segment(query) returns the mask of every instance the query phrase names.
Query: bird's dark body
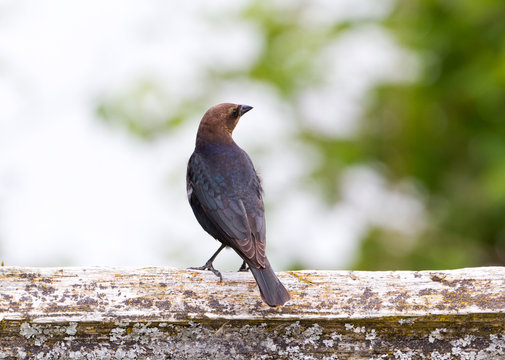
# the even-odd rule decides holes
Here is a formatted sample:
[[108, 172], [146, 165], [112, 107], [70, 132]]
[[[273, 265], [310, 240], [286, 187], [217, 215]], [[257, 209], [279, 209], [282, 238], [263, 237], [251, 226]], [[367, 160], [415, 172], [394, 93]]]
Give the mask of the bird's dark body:
[[[266, 228], [261, 184], [250, 158], [231, 138], [231, 133], [242, 113], [229, 125], [225, 116], [231, 116], [231, 109], [242, 109], [242, 105], [221, 104], [210, 109], [203, 118], [199, 130], [195, 150], [189, 160], [187, 174], [187, 188], [189, 202], [198, 221], [204, 230], [224, 245], [232, 248], [249, 266], [258, 284], [263, 299], [270, 306], [283, 305], [290, 297], [288, 292], [276, 277], [265, 254], [266, 240]], [[225, 128], [219, 128], [224, 122]]]
[[[259, 216], [263, 215], [262, 204], [258, 204], [261, 199], [261, 191], [260, 184], [247, 154], [240, 149], [221, 148], [194, 153], [189, 160], [188, 173], [188, 178], [193, 185], [192, 190], [199, 193], [189, 197], [191, 206], [200, 224], [208, 233], [228, 246], [233, 246], [233, 237], [229, 237], [229, 232], [221, 230], [224, 224], [216, 227], [208, 216], [208, 212], [221, 212], [226, 220], [236, 221], [235, 227], [246, 228], [247, 224], [243, 223], [242, 213], [228, 218], [224, 212], [230, 207], [230, 202], [236, 202], [241, 201], [247, 213], [256, 212]], [[201, 200], [207, 209], [207, 214], [202, 205]]]

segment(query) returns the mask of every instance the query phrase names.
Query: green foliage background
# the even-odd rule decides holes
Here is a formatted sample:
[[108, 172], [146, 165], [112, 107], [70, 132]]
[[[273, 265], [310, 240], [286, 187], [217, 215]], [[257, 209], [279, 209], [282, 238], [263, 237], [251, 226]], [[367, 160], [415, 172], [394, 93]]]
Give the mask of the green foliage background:
[[357, 268], [445, 268], [482, 265], [505, 264], [505, 24], [505, 3], [498, 1], [465, 1], [418, 1], [400, 2], [384, 23], [401, 43], [415, 51], [421, 62], [421, 72], [417, 81], [411, 84], [395, 85], [383, 84], [375, 89], [360, 131], [351, 146], [356, 147], [360, 155], [358, 161], [378, 161], [385, 165], [385, 173], [392, 183], [407, 178], [414, 180], [423, 196], [429, 217], [428, 228], [417, 239], [408, 253], [399, 258], [387, 247], [389, 235], [379, 229], [373, 230], [363, 242], [361, 256], [357, 263]]
[[115, 97], [104, 99], [98, 107], [98, 113], [106, 121], [125, 125], [135, 134], [146, 139], [160, 136], [204, 111], [208, 93], [226, 82], [244, 79], [267, 84], [275, 89], [297, 117], [300, 95], [305, 88], [322, 82], [326, 75], [317, 55], [329, 44], [347, 31], [360, 26], [379, 25], [391, 34], [399, 44], [416, 54], [419, 62], [419, 73], [414, 81], [381, 83], [372, 90], [363, 106], [365, 110], [357, 131], [348, 138], [324, 136], [302, 125], [302, 119], [293, 119], [299, 128], [296, 136], [319, 153], [322, 160], [319, 167], [305, 176], [318, 184], [324, 198], [339, 199], [338, 176], [349, 167], [361, 164], [372, 167], [387, 179], [392, 188], [408, 182], [412, 188], [411, 193], [425, 204], [428, 220], [423, 231], [409, 239], [379, 227], [371, 229], [361, 243], [359, 255], [354, 264], [355, 269], [422, 269], [449, 268], [484, 265], [505, 265], [505, 3], [501, 1], [484, 1], [468, 0], [398, 1], [389, 15], [382, 20], [370, 19], [349, 20], [333, 24], [304, 22], [302, 17], [311, 4], [295, 3], [281, 7], [259, 0], [254, 2], [238, 16], [260, 28], [263, 46], [258, 57], [246, 68], [232, 70], [216, 67], [209, 69], [198, 93], [164, 113], [155, 115], [143, 113], [142, 100], [145, 93], [168, 99], [172, 95], [164, 93], [163, 86], [155, 81], [143, 81]]

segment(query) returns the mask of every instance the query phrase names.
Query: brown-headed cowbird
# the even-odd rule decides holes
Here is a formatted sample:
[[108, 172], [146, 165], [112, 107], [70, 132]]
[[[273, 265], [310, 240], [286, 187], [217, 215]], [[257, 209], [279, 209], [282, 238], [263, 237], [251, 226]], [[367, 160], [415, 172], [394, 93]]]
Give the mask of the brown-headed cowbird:
[[265, 254], [266, 240], [265, 218], [261, 184], [250, 158], [232, 139], [232, 133], [241, 116], [253, 108], [251, 106], [223, 103], [212, 107], [205, 113], [200, 123], [197, 135], [195, 149], [189, 160], [187, 171], [187, 191], [189, 202], [198, 221], [205, 231], [222, 243], [220, 247], [207, 262], [204, 266], [193, 269], [209, 270], [222, 279], [220, 272], [214, 269], [213, 262], [221, 250], [227, 246], [232, 248], [243, 260], [242, 270], [248, 265], [257, 283], [263, 300], [270, 306], [280, 306], [290, 299], [289, 293], [276, 276]]

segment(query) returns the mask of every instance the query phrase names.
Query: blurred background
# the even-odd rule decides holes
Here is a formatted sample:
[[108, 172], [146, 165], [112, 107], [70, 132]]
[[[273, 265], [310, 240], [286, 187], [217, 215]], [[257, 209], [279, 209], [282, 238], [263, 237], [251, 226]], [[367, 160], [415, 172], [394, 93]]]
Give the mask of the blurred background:
[[[268, 254], [275, 269], [435, 269], [505, 264], [505, 3], [501, 1], [432, 1], [356, 0], [272, 1], [260, 0], [168, 2], [162, 1], [64, 1], [0, 0], [0, 259], [7, 265], [34, 266], [95, 265], [167, 265], [181, 267], [202, 265], [220, 245], [200, 229], [186, 199], [185, 173], [200, 118], [209, 107], [222, 101], [254, 105], [235, 130], [235, 141], [250, 154], [263, 180], [267, 213]], [[217, 269], [236, 270], [242, 262], [229, 250], [216, 260]]]

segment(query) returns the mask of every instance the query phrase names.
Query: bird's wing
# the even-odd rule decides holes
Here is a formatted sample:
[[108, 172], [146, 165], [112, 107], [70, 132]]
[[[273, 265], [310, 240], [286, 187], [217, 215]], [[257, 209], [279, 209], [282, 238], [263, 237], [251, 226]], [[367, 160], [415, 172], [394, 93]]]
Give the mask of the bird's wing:
[[250, 211], [249, 218], [249, 222], [251, 230], [252, 239], [251, 239], [254, 244], [255, 252], [255, 257], [257, 262], [262, 268], [266, 266], [266, 256], [265, 252], [266, 248], [266, 231], [264, 210], [263, 201], [262, 201], [260, 189], [259, 188], [259, 192], [254, 197], [254, 203], [253, 210]]
[[261, 268], [265, 267], [267, 262], [265, 253], [266, 247], [266, 232], [264, 208], [262, 193], [263, 192], [260, 178], [255, 171], [254, 166], [248, 155], [244, 151], [245, 158], [249, 165], [252, 171], [251, 171], [253, 175], [250, 182], [247, 187], [249, 190], [247, 194], [246, 208], [247, 210], [248, 218], [251, 230], [252, 240], [254, 244], [255, 251], [255, 260]]
[[[264, 266], [264, 242], [258, 246], [256, 239], [264, 228], [264, 219], [262, 220], [256, 215], [252, 217], [248, 216], [243, 200], [237, 196], [228, 196], [226, 193], [226, 185], [223, 179], [218, 176], [212, 176], [197, 156], [190, 158], [190, 163], [188, 169], [188, 196], [192, 197], [196, 197], [209, 221], [213, 224], [223, 238], [229, 245], [256, 265]], [[264, 240], [264, 229], [262, 238]], [[256, 229], [260, 229], [259, 233]]]

